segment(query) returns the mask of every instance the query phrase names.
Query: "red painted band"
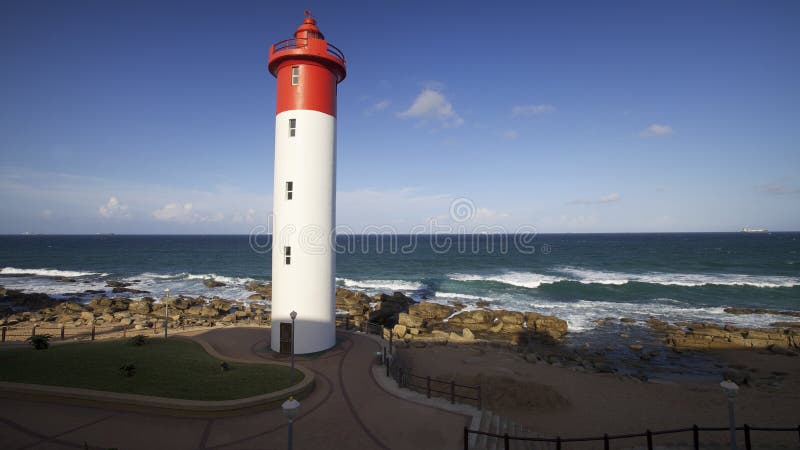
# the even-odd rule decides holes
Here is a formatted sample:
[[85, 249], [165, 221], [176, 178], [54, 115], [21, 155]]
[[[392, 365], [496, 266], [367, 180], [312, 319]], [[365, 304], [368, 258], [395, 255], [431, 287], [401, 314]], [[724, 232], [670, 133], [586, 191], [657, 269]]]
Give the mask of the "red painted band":
[[[288, 110], [312, 110], [336, 116], [337, 75], [324, 65], [307, 59], [287, 59], [282, 61], [275, 72], [277, 80], [276, 115]], [[299, 73], [296, 85], [292, 85], [292, 67], [298, 67]]]

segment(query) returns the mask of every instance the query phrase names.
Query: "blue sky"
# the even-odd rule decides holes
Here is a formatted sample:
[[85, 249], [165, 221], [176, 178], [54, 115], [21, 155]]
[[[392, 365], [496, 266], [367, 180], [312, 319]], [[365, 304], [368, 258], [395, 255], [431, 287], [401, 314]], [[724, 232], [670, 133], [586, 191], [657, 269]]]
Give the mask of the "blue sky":
[[[800, 230], [800, 3], [793, 1], [749, 2], [487, 2], [476, 6], [461, 2], [112, 2], [0, 2], [0, 150], [0, 233], [244, 233], [268, 220], [271, 205], [275, 81], [265, 68], [269, 44], [289, 37], [310, 8], [327, 38], [347, 55], [349, 76], [339, 87], [337, 221], [358, 231], [371, 224], [407, 231], [416, 225], [448, 224], [469, 230], [480, 225], [496, 225], [512, 232], [522, 225], [548, 232], [725, 231], [749, 227]], [[454, 200], [470, 207], [469, 221], [453, 222], [450, 212]]]

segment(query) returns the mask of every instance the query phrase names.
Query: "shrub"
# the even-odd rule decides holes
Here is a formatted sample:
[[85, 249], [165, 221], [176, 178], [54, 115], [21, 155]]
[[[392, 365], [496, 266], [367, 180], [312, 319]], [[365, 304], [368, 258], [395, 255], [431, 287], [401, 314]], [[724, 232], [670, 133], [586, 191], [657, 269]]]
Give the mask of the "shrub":
[[123, 376], [130, 377], [131, 377], [135, 374], [136, 368], [135, 370], [135, 365], [132, 363], [122, 365], [119, 369], [119, 370]]
[[41, 350], [49, 348], [49, 341], [52, 335], [46, 334], [44, 335], [38, 335], [32, 336], [26, 339], [36, 350]]
[[144, 335], [139, 335], [133, 336], [130, 340], [131, 344], [137, 346], [142, 346], [147, 344], [147, 337]]

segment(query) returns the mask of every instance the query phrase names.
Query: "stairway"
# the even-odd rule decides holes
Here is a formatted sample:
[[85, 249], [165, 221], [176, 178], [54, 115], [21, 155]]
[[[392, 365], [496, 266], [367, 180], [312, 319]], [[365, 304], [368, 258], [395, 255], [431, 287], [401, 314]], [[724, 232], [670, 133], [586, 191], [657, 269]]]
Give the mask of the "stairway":
[[[518, 424], [505, 417], [495, 414], [487, 410], [483, 410], [481, 417], [479, 431], [492, 433], [500, 435], [507, 433], [511, 437], [538, 437], [537, 434]], [[504, 439], [475, 434], [469, 434], [469, 450], [505, 450]], [[544, 442], [524, 441], [510, 440], [509, 450], [543, 450], [551, 448], [549, 443]]]

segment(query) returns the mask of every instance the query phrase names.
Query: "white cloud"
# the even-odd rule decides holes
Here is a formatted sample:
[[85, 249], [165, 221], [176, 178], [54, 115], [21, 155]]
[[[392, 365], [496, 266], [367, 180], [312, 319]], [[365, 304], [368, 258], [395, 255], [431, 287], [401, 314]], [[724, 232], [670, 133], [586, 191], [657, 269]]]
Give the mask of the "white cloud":
[[517, 139], [519, 135], [518, 134], [515, 130], [505, 130], [502, 134], [504, 138], [505, 138], [509, 140], [513, 140]]
[[226, 217], [221, 212], [204, 214], [196, 212], [193, 204], [189, 202], [185, 203], [176, 202], [164, 205], [163, 207], [152, 212], [152, 216], [157, 220], [164, 221], [191, 223], [208, 222], [220, 222]]
[[518, 117], [519, 116], [548, 114], [554, 112], [556, 108], [554, 106], [547, 104], [532, 104], [530, 105], [520, 105], [512, 107], [512, 116]]
[[596, 199], [579, 199], [568, 202], [571, 204], [589, 205], [592, 204], [606, 204], [616, 202], [621, 200], [621, 196], [617, 193], [611, 193]]
[[116, 196], [111, 196], [106, 204], [100, 206], [98, 211], [101, 216], [108, 219], [117, 218], [127, 218], [131, 216], [128, 210], [128, 206], [121, 204]]
[[431, 88], [424, 88], [422, 92], [416, 97], [414, 101], [408, 109], [398, 114], [399, 117], [404, 118], [434, 119], [440, 121], [445, 127], [454, 127], [462, 125], [464, 121], [454, 110], [452, 105], [448, 99], [439, 91]]
[[656, 124], [652, 124], [644, 130], [640, 132], [640, 137], [648, 137], [665, 136], [673, 133], [674, 132], [672, 127], [667, 125]]
[[392, 103], [388, 100], [382, 100], [377, 102], [370, 106], [369, 110], [372, 112], [382, 111], [388, 108], [391, 104]]

